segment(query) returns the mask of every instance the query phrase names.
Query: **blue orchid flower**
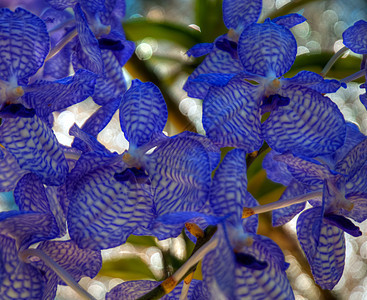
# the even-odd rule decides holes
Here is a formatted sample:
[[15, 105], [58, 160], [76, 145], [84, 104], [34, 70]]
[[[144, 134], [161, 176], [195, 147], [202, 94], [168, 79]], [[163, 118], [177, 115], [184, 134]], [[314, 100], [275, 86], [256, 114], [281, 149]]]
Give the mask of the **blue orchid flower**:
[[[72, 200], [69, 207], [68, 222], [70, 236], [79, 246], [94, 249], [108, 248], [122, 244], [131, 233], [156, 236], [160, 239], [176, 236], [181, 232], [182, 227], [165, 226], [155, 220], [161, 215], [175, 211], [192, 211], [199, 210], [207, 200], [210, 182], [210, 174], [219, 161], [219, 150], [207, 138], [191, 133], [183, 133], [173, 137], [167, 137], [162, 133], [167, 117], [167, 108], [159, 89], [151, 83], [145, 83], [135, 80], [129, 90], [125, 93], [120, 106], [120, 125], [129, 143], [129, 149], [121, 155], [110, 152], [96, 141], [94, 137], [74, 127], [70, 131], [83, 142], [83, 153], [68, 176], [67, 183], [68, 198]], [[103, 111], [99, 115], [100, 124], [104, 123]], [[91, 126], [91, 131], [98, 132], [95, 127]]]
[[[280, 200], [269, 205], [273, 211], [273, 225], [278, 226], [286, 223], [305, 208], [305, 201], [309, 201], [313, 207], [301, 213], [297, 223], [297, 230], [298, 238], [311, 266], [311, 269], [317, 284], [326, 289], [332, 289], [338, 282], [343, 272], [344, 266], [345, 251], [344, 232], [356, 237], [362, 234], [357, 226], [352, 223], [348, 218], [362, 223], [367, 217], [367, 193], [365, 181], [367, 155], [365, 150], [366, 139], [353, 124], [348, 124], [347, 137], [345, 144], [332, 155], [309, 159], [296, 157], [291, 154], [285, 154], [274, 156], [275, 162], [271, 165], [268, 158], [265, 166], [272, 166], [266, 170], [272, 174], [272, 178], [278, 178], [288, 186]], [[281, 168], [287, 176], [283, 176], [277, 166]]]

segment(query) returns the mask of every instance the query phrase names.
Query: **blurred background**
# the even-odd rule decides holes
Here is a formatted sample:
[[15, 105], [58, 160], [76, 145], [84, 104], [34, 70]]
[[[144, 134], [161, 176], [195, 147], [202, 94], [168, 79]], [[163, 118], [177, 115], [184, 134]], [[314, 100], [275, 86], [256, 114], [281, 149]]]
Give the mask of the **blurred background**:
[[[202, 100], [187, 97], [182, 87], [188, 76], [200, 63], [202, 58], [194, 59], [187, 56], [186, 51], [197, 43], [213, 42], [216, 37], [227, 32], [222, 20], [222, 0], [172, 0], [168, 1], [150, 0], [126, 0], [126, 18], [122, 20], [127, 39], [136, 42], [136, 52], [124, 68], [128, 80], [138, 78], [143, 81], [152, 81], [161, 89], [169, 109], [169, 121], [165, 129], [168, 135], [173, 135], [188, 129], [205, 134], [201, 124], [202, 110]], [[263, 0], [263, 11], [259, 23], [268, 17], [272, 18], [294, 12], [302, 13], [308, 20], [292, 29], [298, 43], [298, 55], [292, 70], [284, 76], [289, 78], [302, 70], [320, 72], [334, 53], [343, 47], [342, 34], [344, 30], [360, 19], [367, 20], [367, 2], [363, 0], [300, 0], [296, 1], [280, 0]], [[161, 241], [151, 237], [131, 237], [126, 244], [116, 248], [102, 251], [104, 262], [102, 270], [95, 279], [83, 278], [81, 284], [98, 299], [103, 299], [106, 292], [118, 284], [126, 280], [146, 279], [161, 280], [173, 273], [187, 258], [194, 246], [183, 234], [176, 239]], [[271, 228], [271, 214], [262, 214], [260, 218], [259, 233], [270, 237], [283, 249], [290, 266], [287, 273], [297, 299], [367, 299], [367, 221], [360, 225], [363, 235], [357, 239], [346, 235], [347, 258], [343, 277], [333, 291], [324, 291], [314, 284], [308, 263], [299, 247], [295, 233], [296, 219], [282, 228]], [[359, 95], [364, 92], [358, 86], [365, 80], [363, 78], [357, 82], [349, 83], [347, 89], [341, 89], [336, 93], [328, 96], [339, 106], [346, 119], [359, 125], [363, 133], [367, 134], [367, 111], [359, 101]], [[268, 180], [260, 165], [265, 152], [253, 163], [248, 171], [249, 181], [249, 190], [261, 204], [277, 201], [285, 188]], [[72, 138], [66, 133], [75, 121], [80, 126], [98, 107], [91, 98], [56, 115], [55, 129], [57, 137], [62, 144], [71, 145]], [[118, 114], [97, 138], [110, 149], [122, 153], [128, 146], [119, 125]], [[327, 75], [327, 77], [341, 79], [359, 71], [361, 56], [348, 51], [340, 58]], [[21, 6], [39, 14], [46, 5], [44, 1], [32, 1], [0, 0], [0, 6], [13, 8]], [[14, 209], [11, 193], [1, 194], [0, 210]], [[73, 291], [67, 287], [59, 287], [57, 299], [78, 299]], [[200, 267], [194, 277], [201, 279]]]

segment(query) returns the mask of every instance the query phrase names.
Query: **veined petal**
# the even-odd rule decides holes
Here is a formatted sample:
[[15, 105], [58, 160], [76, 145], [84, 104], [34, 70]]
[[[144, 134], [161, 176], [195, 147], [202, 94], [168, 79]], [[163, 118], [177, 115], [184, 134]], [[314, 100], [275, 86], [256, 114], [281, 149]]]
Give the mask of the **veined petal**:
[[121, 299], [130, 300], [134, 300], [144, 295], [153, 289], [161, 283], [157, 281], [139, 280], [136, 281], [127, 281], [120, 284], [114, 287], [111, 291], [106, 294], [106, 300], [116, 300]]
[[218, 226], [217, 232], [215, 234], [212, 238], [218, 238], [218, 243], [217, 247], [206, 255], [203, 260], [202, 263], [203, 285], [208, 292], [211, 299], [233, 299], [236, 291], [235, 270], [236, 269], [235, 256], [232, 248], [228, 239], [227, 234], [222, 226]]
[[47, 32], [46, 26], [41, 19], [29, 12], [21, 8], [17, 8], [14, 12], [4, 7], [0, 12], [0, 78], [7, 81], [13, 76], [17, 78], [18, 82], [26, 80], [32, 75], [35, 74], [42, 65], [49, 50], [49, 36]]
[[345, 30], [343, 34], [343, 43], [354, 52], [360, 54], [367, 54], [367, 22], [363, 20], [360, 20], [356, 22], [355, 21], [354, 25]]
[[218, 74], [235, 74], [242, 71], [243, 69], [239, 60], [232, 58], [231, 54], [227, 52], [214, 47], [213, 49], [199, 66], [195, 70], [189, 77], [183, 88], [188, 94], [188, 96], [197, 98], [204, 99], [210, 87], [209, 83], [203, 82], [197, 82], [191, 81], [201, 74], [217, 73]]
[[307, 19], [303, 16], [297, 13], [294, 13], [283, 16], [280, 16], [271, 20], [274, 23], [278, 24], [288, 28], [289, 29], [293, 27], [306, 21]]
[[26, 87], [26, 92], [24, 99], [27, 105], [35, 109], [38, 116], [44, 118], [48, 117], [52, 112], [61, 110], [84, 100], [93, 94], [97, 76], [89, 71], [80, 69], [72, 76], [61, 79], [51, 82], [43, 80], [38, 81]]
[[[242, 219], [242, 226], [245, 232], [255, 233], [256, 234], [257, 233], [259, 220], [258, 215], [255, 215], [245, 218]], [[254, 198], [250, 192], [246, 192], [246, 198], [244, 204], [247, 207], [254, 207], [259, 205], [258, 201]]]
[[189, 56], [198, 57], [209, 54], [213, 49], [214, 45], [213, 43], [202, 43], [194, 45], [192, 48], [191, 48], [188, 50], [186, 54]]
[[[65, 270], [78, 282], [82, 277], [87, 276], [91, 278], [94, 278], [102, 267], [102, 261], [101, 252], [88, 249], [81, 249], [72, 241], [44, 241], [39, 244], [37, 248], [53, 259], [57, 264]], [[55, 278], [57, 284], [66, 285], [56, 274], [53, 270], [48, 267], [41, 261], [33, 261], [32, 264], [37, 266], [37, 267], [45, 272], [45, 276], [48, 282]]]
[[362, 166], [360, 170], [356, 172], [354, 176], [349, 179], [346, 183], [345, 189], [346, 193], [360, 192], [361, 193], [367, 193], [367, 181], [365, 180], [367, 177], [367, 164], [366, 164]]
[[2, 271], [0, 277], [0, 294], [3, 299], [22, 299], [26, 300], [31, 299], [42, 299], [46, 283], [40, 271], [29, 264], [22, 262], [19, 258], [15, 240], [0, 234], [0, 270]]
[[[95, 137], [105, 128], [110, 121], [117, 110], [121, 102], [121, 98], [117, 98], [111, 100], [103, 106], [98, 109], [92, 116], [90, 116], [81, 129], [86, 133], [91, 135]], [[83, 152], [88, 151], [88, 146], [84, 144], [82, 140], [76, 137], [75, 136], [72, 146], [82, 150]]]
[[334, 175], [333, 174], [330, 169], [326, 166], [315, 160], [297, 157], [290, 153], [280, 155], [276, 156], [275, 155], [274, 159], [286, 164], [288, 170], [294, 178], [298, 180], [300, 183], [308, 185], [322, 185], [325, 179], [330, 178]]
[[317, 284], [324, 289], [331, 289], [336, 285], [340, 278], [344, 269], [345, 251], [345, 247], [344, 232], [340, 229], [334, 226], [328, 225], [322, 222], [322, 216], [319, 215], [322, 211], [320, 207], [316, 207], [308, 210], [301, 214], [297, 223], [297, 230], [298, 238], [310, 264], [312, 273]]
[[[137, 226], [148, 226], [151, 220], [147, 220], [151, 214], [152, 204], [148, 187], [142, 184], [132, 184], [129, 182], [118, 182], [114, 177], [115, 173], [119, 171], [119, 167], [112, 166], [97, 167], [98, 163], [88, 162], [86, 155], [83, 159], [87, 168], [83, 170], [83, 164], [81, 167], [75, 166], [68, 181], [68, 194], [70, 199], [73, 199], [69, 206], [69, 212], [67, 217], [70, 236], [81, 248], [87, 248], [96, 250], [114, 247], [122, 244]], [[79, 177], [78, 181], [72, 180]], [[88, 171], [85, 170], [89, 168], [93, 168]], [[74, 169], [77, 174], [74, 175]]]
[[279, 107], [271, 113], [269, 117], [262, 125], [262, 133], [269, 146], [276, 151], [283, 153], [289, 151], [297, 155], [309, 157], [313, 157], [321, 155], [330, 154], [343, 145], [345, 136], [345, 122], [343, 116], [335, 104], [328, 98], [310, 89], [299, 86], [293, 86], [281, 91], [281, 95], [291, 98], [289, 105]]
[[367, 160], [367, 139], [364, 139], [350, 150], [343, 159], [338, 162], [335, 167], [335, 171], [339, 172], [348, 176], [348, 178], [352, 178], [361, 168], [366, 162]]
[[22, 212], [18, 211], [12, 211], [8, 212], [0, 212], [0, 235], [4, 235], [12, 238], [16, 240], [17, 249], [22, 249], [26, 248], [32, 244], [41, 241], [55, 238], [60, 234], [56, 224], [54, 217], [49, 213]]
[[270, 21], [265, 21], [265, 23], [261, 24], [254, 23], [248, 26], [241, 34], [238, 44], [238, 54], [245, 71], [265, 77], [271, 74], [272, 76], [279, 77], [286, 73], [291, 67], [295, 59], [297, 50], [297, 43], [292, 33], [285, 27], [274, 23]]
[[92, 16], [93, 16], [98, 13], [105, 10], [105, 8], [104, 4], [105, 0], [80, 0], [78, 1], [83, 9], [84, 10], [89, 14]]
[[180, 134], [163, 142], [156, 148], [152, 154], [146, 155], [145, 160], [145, 167], [151, 180], [151, 185], [154, 192], [154, 202], [156, 206], [156, 211], [158, 216], [166, 213], [177, 211], [188, 211], [197, 210], [201, 208], [208, 198], [211, 178], [211, 167], [208, 153], [204, 146], [198, 141], [184, 134]]
[[[305, 208], [305, 203], [300, 203], [298, 204], [294, 204], [287, 207], [282, 208], [273, 210], [272, 215], [272, 225], [275, 227], [283, 225], [290, 221], [295, 216]], [[287, 188], [283, 193], [279, 200], [289, 199], [306, 193], [307, 191], [306, 187], [302, 184], [296, 180], [292, 180]]]
[[263, 169], [266, 170], [267, 177], [271, 180], [275, 182], [280, 183], [285, 186], [288, 186], [293, 178], [289, 171], [288, 170], [287, 165], [279, 160], [275, 160], [274, 157], [275, 156], [280, 154], [276, 152], [272, 150], [264, 157], [262, 165]]
[[212, 87], [205, 99], [203, 105], [203, 125], [207, 135], [215, 144], [222, 147], [229, 146], [237, 147], [245, 149], [248, 153], [259, 149], [262, 145], [260, 115], [258, 104], [252, 94], [253, 86], [239, 79], [235, 78], [228, 83], [225, 87]]
[[16, 203], [21, 211], [28, 211], [39, 212], [50, 213], [50, 206], [46, 195], [44, 186], [37, 176], [32, 173], [28, 173], [22, 177], [19, 181], [14, 191], [14, 198]]
[[7, 150], [13, 155], [22, 169], [31, 171], [39, 176], [43, 183], [50, 185], [61, 185], [65, 180], [68, 168], [64, 155], [51, 129], [46, 126], [36, 115], [32, 118], [23, 118], [5, 119], [3, 123], [0, 127], [0, 143], [4, 145]]
[[161, 133], [166, 123], [168, 114], [166, 104], [159, 88], [149, 82], [143, 83], [137, 79], [132, 82], [132, 86], [130, 88], [124, 95], [120, 108], [120, 120], [121, 128], [124, 133], [127, 140], [133, 145], [137, 147], [141, 146], [147, 143], [151, 140], [154, 133]]
[[18, 164], [15, 158], [5, 149], [0, 148], [0, 152], [1, 152], [3, 157], [0, 160], [0, 170], [2, 170], [0, 173], [0, 192], [6, 192], [10, 191], [14, 189], [18, 181], [24, 174], [28, 173], [28, 171], [21, 169]]
[[250, 24], [257, 21], [261, 13], [262, 7], [262, 0], [249, 1], [235, 0], [223, 0], [223, 19], [224, 23], [228, 29], [242, 29], [245, 25]]
[[90, 29], [87, 23], [86, 18], [78, 3], [74, 8], [75, 16], [77, 27], [78, 35], [80, 43], [75, 46], [75, 51], [73, 59], [73, 63], [74, 69], [84, 68], [89, 70], [98, 75], [104, 75], [104, 66], [101, 51], [99, 47], [99, 44], [93, 33]]
[[46, 0], [47, 3], [52, 7], [58, 10], [63, 10], [67, 8], [67, 7], [71, 7], [75, 5], [78, 1], [79, 0]]
[[246, 159], [246, 152], [240, 149], [236, 149], [227, 153], [219, 167], [215, 173], [211, 186], [209, 199], [211, 208], [216, 216], [221, 216], [232, 215], [231, 217], [235, 224], [240, 221], [242, 216], [242, 210], [245, 203], [247, 188]]
[[355, 193], [350, 193], [345, 196], [348, 202], [349, 201], [353, 203], [353, 209], [350, 211], [344, 210], [346, 209], [341, 209], [341, 215], [351, 218], [356, 221], [360, 223], [366, 220], [367, 218], [367, 193], [363, 193], [353, 192]]
[[237, 284], [236, 295], [238, 299], [246, 298], [253, 299], [282, 299], [286, 300], [295, 298], [294, 297], [292, 289], [285, 273], [287, 266], [281, 249], [271, 240], [269, 238], [253, 234], [255, 235], [251, 235], [254, 240], [253, 245], [244, 249], [245, 252], [254, 256], [257, 260], [265, 262], [269, 265], [266, 268], [259, 270], [248, 268], [237, 263], [236, 270], [236, 282]]
[[105, 75], [102, 77], [98, 77], [96, 82], [95, 91], [93, 95], [93, 99], [96, 103], [100, 105], [104, 105], [116, 98], [120, 97], [125, 93], [127, 88], [126, 83], [121, 66], [112, 52], [108, 50], [101, 50], [103, 60], [105, 69]]

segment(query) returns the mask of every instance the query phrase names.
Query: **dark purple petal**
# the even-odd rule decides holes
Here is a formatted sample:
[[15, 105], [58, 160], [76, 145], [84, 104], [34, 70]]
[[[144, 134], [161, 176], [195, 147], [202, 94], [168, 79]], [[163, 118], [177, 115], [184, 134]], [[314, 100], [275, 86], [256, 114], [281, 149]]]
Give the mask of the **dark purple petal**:
[[276, 24], [266, 20], [265, 23], [261, 24], [254, 23], [248, 26], [241, 34], [238, 44], [238, 54], [245, 71], [264, 77], [269, 76], [279, 77], [286, 73], [291, 67], [295, 59], [297, 50], [297, 43], [292, 33], [285, 27]]
[[343, 272], [345, 256], [345, 247], [344, 232], [336, 227], [322, 223], [321, 208], [317, 207], [316, 208], [310, 209], [301, 214], [297, 222], [297, 230], [298, 238], [310, 264], [312, 273], [317, 284], [324, 289], [332, 289], [339, 281]]
[[15, 118], [19, 117], [26, 118], [32, 118], [35, 114], [36, 113], [34, 109], [29, 109], [25, 107], [21, 104], [5, 104], [5, 106], [1, 109], [0, 114], [0, 118]]
[[146, 185], [134, 184], [127, 182], [122, 183], [115, 180], [114, 176], [121, 168], [112, 164], [108, 165], [110, 159], [96, 157], [96, 161], [91, 161], [92, 157], [84, 156], [73, 170], [67, 183], [68, 189], [68, 197], [74, 200], [69, 204], [68, 222], [70, 237], [82, 248], [87, 248], [96, 250], [114, 247], [122, 244], [138, 225], [147, 227], [151, 221], [152, 200], [150, 194], [149, 189]]
[[334, 226], [335, 226], [347, 233], [355, 237], [361, 236], [362, 232], [360, 231], [359, 227], [355, 226], [352, 222], [343, 216], [334, 214], [325, 214], [324, 217], [324, 223]]

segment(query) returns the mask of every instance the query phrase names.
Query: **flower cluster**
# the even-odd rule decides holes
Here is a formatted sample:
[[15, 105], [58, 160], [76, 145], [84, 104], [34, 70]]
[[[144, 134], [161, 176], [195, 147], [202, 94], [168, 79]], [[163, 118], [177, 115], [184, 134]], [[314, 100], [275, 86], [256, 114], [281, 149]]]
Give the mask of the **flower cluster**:
[[[203, 99], [203, 124], [206, 136], [186, 131], [170, 137], [163, 133], [168, 117], [167, 106], [159, 88], [152, 83], [133, 79], [129, 89], [121, 69], [134, 53], [134, 43], [126, 39], [121, 23], [125, 13], [124, 0], [47, 0], [47, 7], [39, 17], [22, 8], [0, 10], [0, 166], [0, 192], [12, 192], [19, 210], [0, 212], [0, 294], [3, 299], [54, 299], [58, 285], [69, 285], [84, 298], [95, 299], [76, 283], [84, 276], [96, 277], [102, 265], [101, 250], [123, 245], [131, 234], [153, 236], [161, 240], [178, 236], [186, 226], [186, 235], [197, 244], [190, 258], [172, 275], [161, 282], [142, 280], [125, 282], [112, 289], [106, 299], [149, 299], [160, 296], [164, 299], [293, 299], [294, 295], [285, 271], [289, 268], [282, 251], [270, 238], [257, 234], [259, 212], [273, 211], [273, 226], [283, 225], [300, 213], [297, 223], [298, 240], [308, 260], [316, 283], [323, 289], [333, 289], [343, 273], [345, 256], [344, 232], [356, 237], [363, 234], [352, 221], [361, 222], [367, 218], [367, 139], [356, 126], [346, 121], [336, 105], [325, 95], [346, 87], [346, 82], [367, 74], [364, 59], [360, 71], [345, 80], [325, 79], [326, 69], [320, 74], [304, 70], [290, 78], [284, 78], [296, 60], [297, 44], [291, 29], [306, 20], [302, 15], [292, 14], [258, 22], [262, 9], [262, 1], [223, 0], [223, 21], [229, 32], [209, 43], [196, 45], [188, 51], [188, 56], [207, 56], [189, 77], [184, 87], [189, 96]], [[249, 160], [268, 147], [272, 148], [263, 161], [269, 179], [287, 186], [280, 200], [261, 206], [247, 190], [247, 169]], [[59, 144], [53, 130], [53, 114], [89, 98], [101, 107], [79, 128], [75, 123], [69, 131], [75, 139], [70, 147]], [[129, 143], [129, 148], [122, 154], [112, 152], [96, 138], [118, 110], [121, 129]], [[360, 54], [367, 54], [366, 22], [360, 20], [344, 32], [345, 46]], [[202, 261], [202, 280], [191, 280], [198, 261]], [[223, 147], [235, 148], [224, 155]], [[366, 104], [366, 95], [361, 95], [361, 101]], [[312, 207], [305, 210], [307, 200]]]

